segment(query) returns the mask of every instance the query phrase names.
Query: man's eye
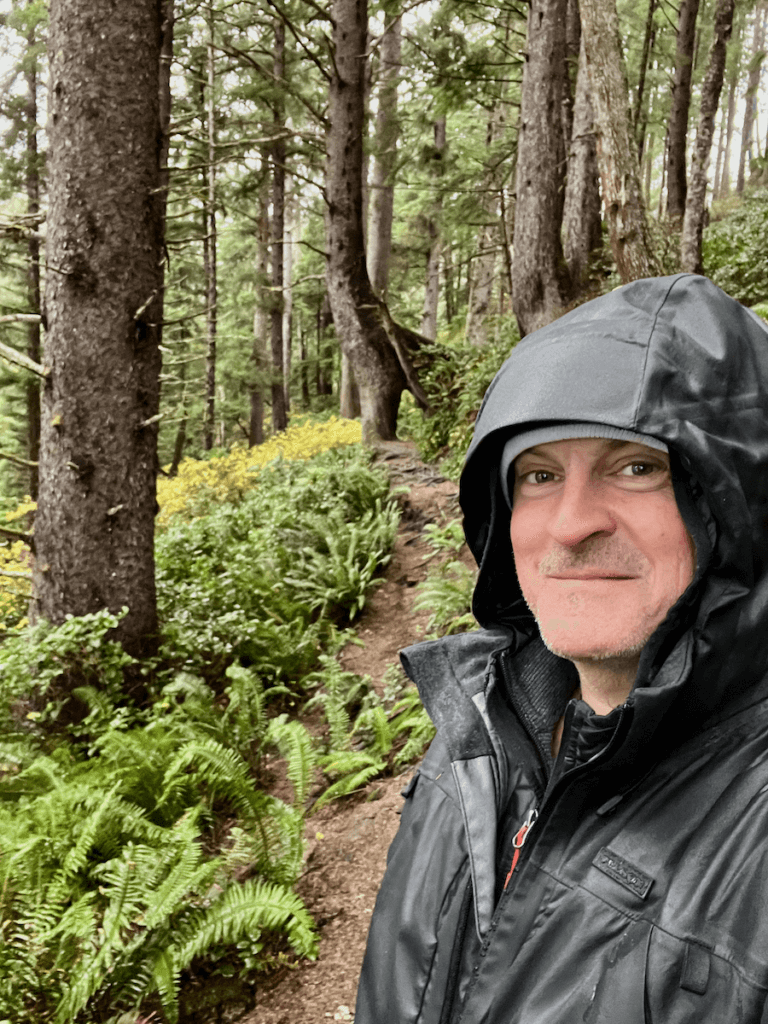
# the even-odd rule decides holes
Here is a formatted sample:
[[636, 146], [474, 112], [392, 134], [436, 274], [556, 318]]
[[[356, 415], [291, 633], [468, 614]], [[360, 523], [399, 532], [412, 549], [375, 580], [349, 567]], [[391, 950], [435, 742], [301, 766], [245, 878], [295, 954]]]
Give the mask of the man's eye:
[[620, 470], [620, 474], [624, 476], [636, 477], [647, 476], [660, 468], [653, 463], [645, 462], [632, 462]]
[[534, 470], [522, 475], [521, 481], [525, 483], [540, 484], [545, 484], [551, 482], [555, 479], [555, 475], [552, 472], [543, 470]]

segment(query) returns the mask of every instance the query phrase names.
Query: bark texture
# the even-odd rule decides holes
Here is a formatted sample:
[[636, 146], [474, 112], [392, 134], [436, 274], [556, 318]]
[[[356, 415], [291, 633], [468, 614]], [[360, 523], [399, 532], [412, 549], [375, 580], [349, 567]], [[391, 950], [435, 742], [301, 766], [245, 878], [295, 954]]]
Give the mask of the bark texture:
[[708, 166], [714, 131], [714, 125], [724, 77], [727, 43], [731, 33], [734, 9], [734, 0], [717, 0], [713, 38], [708, 67], [702, 87], [700, 118], [691, 169], [691, 180], [686, 203], [681, 245], [681, 270], [697, 273], [703, 273], [701, 254], [702, 235], [704, 224]]
[[39, 506], [36, 523], [36, 581], [38, 614], [54, 622], [103, 609], [130, 609], [116, 631], [127, 650], [140, 656], [155, 649], [157, 628], [153, 550], [163, 276], [159, 160], [161, 139], [158, 96], [162, 4], [157, 0], [52, 0], [50, 7], [50, 211], [48, 216], [46, 307], [48, 329], [45, 360], [51, 371], [43, 391]]
[[667, 213], [673, 223], [679, 225], [682, 220], [685, 208], [687, 187], [686, 172], [686, 144], [691, 94], [691, 82], [693, 63], [696, 21], [700, 0], [681, 0], [679, 9], [676, 46], [675, 69], [672, 87], [672, 103], [668, 128], [668, 160]]
[[528, 19], [527, 56], [523, 73], [520, 120], [518, 132], [513, 276], [514, 280], [513, 306], [522, 336], [550, 322], [563, 313], [568, 301], [570, 288], [561, 240], [565, 162], [561, 114], [564, 86], [567, 0], [531, 0]]
[[597, 155], [612, 252], [618, 273], [623, 283], [659, 274], [659, 267], [652, 249], [640, 185], [638, 160], [629, 117], [628, 86], [623, 62], [615, 0], [581, 0], [582, 31], [590, 79], [597, 134]]
[[573, 121], [573, 135], [571, 140], [563, 218], [564, 251], [574, 293], [578, 294], [587, 283], [589, 260], [602, 243], [601, 204], [594, 121], [584, 44], [582, 40], [580, 54]]
[[400, 72], [401, 50], [401, 17], [394, 14], [395, 4], [389, 3], [384, 10], [384, 16], [388, 23], [380, 44], [380, 75], [374, 149], [375, 155], [371, 185], [370, 212], [370, 224], [368, 240], [369, 270], [372, 285], [377, 294], [386, 301], [387, 295], [391, 254], [394, 199], [394, 177], [396, 165], [399, 128], [397, 102], [397, 89]]
[[367, 0], [333, 0], [332, 9], [334, 56], [330, 93], [326, 187], [327, 205], [327, 281], [333, 320], [342, 349], [352, 363], [360, 394], [363, 435], [367, 441], [395, 438], [400, 395], [407, 386], [424, 409], [429, 405], [419, 382], [413, 359], [423, 338], [395, 323], [371, 286], [366, 266], [363, 226], [363, 140], [367, 21]]

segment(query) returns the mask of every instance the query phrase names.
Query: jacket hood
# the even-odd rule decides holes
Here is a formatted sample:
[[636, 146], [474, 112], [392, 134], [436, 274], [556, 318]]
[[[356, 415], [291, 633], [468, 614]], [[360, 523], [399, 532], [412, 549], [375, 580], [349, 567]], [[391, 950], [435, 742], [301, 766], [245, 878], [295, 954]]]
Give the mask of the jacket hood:
[[492, 382], [481, 407], [462, 476], [460, 497], [467, 540], [480, 569], [472, 607], [481, 625], [510, 627], [533, 637], [538, 629], [522, 598], [509, 543], [509, 513], [502, 492], [498, 470], [503, 446], [513, 433], [552, 423], [578, 421], [604, 424], [656, 437], [668, 445], [678, 507], [697, 548], [697, 571], [693, 582], [645, 647], [632, 700], [642, 718], [653, 688], [654, 716], [682, 693], [684, 682], [693, 676], [698, 684], [683, 695], [690, 713], [699, 720], [765, 676], [768, 664], [765, 630], [768, 623], [768, 331], [759, 318], [703, 277], [693, 274], [637, 281], [583, 305], [520, 342]]

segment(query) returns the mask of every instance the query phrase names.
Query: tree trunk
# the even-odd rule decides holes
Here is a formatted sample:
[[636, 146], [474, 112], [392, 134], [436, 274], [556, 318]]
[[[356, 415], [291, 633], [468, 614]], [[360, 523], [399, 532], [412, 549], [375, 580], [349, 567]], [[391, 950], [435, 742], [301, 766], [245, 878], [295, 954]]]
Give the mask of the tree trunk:
[[356, 381], [352, 364], [350, 359], [342, 348], [341, 355], [341, 371], [339, 389], [339, 396], [340, 416], [349, 419], [355, 419], [361, 416], [361, 406], [359, 389]]
[[681, 265], [683, 270], [702, 274], [701, 246], [704, 220], [708, 165], [713, 137], [715, 116], [718, 108], [724, 75], [727, 43], [731, 33], [734, 8], [734, 0], [718, 0], [715, 15], [714, 32], [708, 67], [702, 88], [700, 117], [691, 170], [691, 182], [687, 198], [681, 245]]
[[675, 71], [672, 86], [672, 104], [669, 122], [667, 202], [667, 213], [671, 221], [677, 226], [681, 224], [685, 209], [687, 185], [686, 180], [686, 144], [691, 93], [691, 86], [696, 20], [700, 0], [681, 0], [679, 9], [676, 48]]
[[601, 201], [600, 197], [594, 121], [584, 44], [582, 39], [573, 120], [573, 137], [571, 143], [563, 218], [565, 257], [575, 295], [579, 294], [586, 286], [590, 257], [602, 246]]
[[301, 365], [300, 370], [302, 410], [309, 411], [311, 407], [311, 403], [309, 381], [309, 372], [307, 343], [303, 320], [301, 318], [299, 323], [300, 345], [300, 353]]
[[45, 361], [50, 370], [44, 386], [41, 430], [39, 507], [35, 526], [37, 611], [43, 618], [59, 623], [71, 615], [129, 608], [115, 633], [129, 652], [140, 657], [156, 651], [157, 625], [153, 553], [163, 283], [159, 155], [160, 128], [158, 75], [161, 33], [161, 4], [154, 0], [50, 0], [50, 73], [48, 267], [45, 301], [48, 328]]
[[388, 288], [391, 253], [394, 198], [394, 177], [396, 165], [399, 128], [397, 104], [397, 90], [400, 73], [401, 49], [401, 19], [398, 11], [399, 3], [391, 1], [384, 5], [383, 15], [387, 24], [380, 45], [380, 76], [374, 148], [375, 156], [371, 186], [370, 225], [368, 238], [369, 270], [372, 285], [377, 294], [386, 301]]
[[421, 324], [421, 333], [430, 340], [434, 340], [437, 332], [437, 324], [440, 278], [440, 263], [442, 243], [442, 191], [440, 187], [440, 180], [443, 174], [446, 143], [446, 119], [444, 115], [433, 123], [434, 147], [431, 154], [430, 167], [430, 176], [436, 188], [427, 220], [426, 231], [430, 246], [427, 253], [425, 293]]
[[[738, 60], [733, 60], [731, 68], [728, 73], [728, 112], [725, 127], [725, 150], [723, 154], [723, 168], [717, 186], [717, 193], [718, 199], [724, 199], [731, 191], [731, 181], [730, 167], [731, 159], [731, 143], [733, 139], [733, 129], [736, 113], [736, 90], [738, 86]], [[739, 18], [733, 28], [732, 40], [730, 49], [737, 52], [740, 41], [742, 19]]]
[[367, 274], [363, 228], [362, 175], [365, 84], [365, 49], [368, 17], [366, 0], [333, 0], [331, 9], [334, 55], [330, 94], [326, 187], [327, 211], [328, 290], [335, 327], [342, 349], [352, 363], [360, 394], [363, 435], [366, 441], [395, 438], [400, 394], [408, 386], [423, 409], [429, 406], [418, 380], [412, 357], [422, 338], [392, 321], [385, 303], [376, 297]]
[[183, 360], [180, 367], [180, 377], [182, 384], [181, 412], [174, 442], [174, 447], [171, 464], [168, 471], [168, 476], [173, 477], [177, 475], [180, 463], [183, 458], [186, 441], [186, 437], [188, 418], [186, 378], [187, 362]]
[[[27, 201], [27, 213], [34, 219], [40, 211], [40, 169], [38, 149], [37, 103], [38, 69], [36, 26], [31, 25], [27, 34], [27, 62], [25, 66], [26, 95], [25, 124], [26, 159], [25, 164], [25, 186]], [[30, 462], [28, 480], [29, 495], [36, 501], [39, 487], [38, 468], [41, 423], [40, 410], [40, 381], [34, 374], [27, 374], [25, 383], [27, 428], [27, 458]], [[27, 239], [27, 300], [29, 311], [39, 315], [41, 308], [40, 263], [40, 244], [36, 224]], [[28, 327], [26, 354], [34, 363], [41, 363], [41, 332], [39, 323], [30, 323]]]
[[161, 131], [159, 160], [160, 166], [160, 201], [163, 237], [165, 238], [166, 218], [170, 177], [169, 161], [172, 105], [171, 76], [171, 66], [173, 58], [174, 29], [175, 25], [175, 0], [163, 0], [161, 10], [161, 50], [159, 86], [160, 127]]
[[570, 150], [570, 145], [573, 134], [573, 125], [574, 107], [577, 84], [581, 34], [581, 29], [578, 0], [568, 0], [566, 22], [565, 53], [565, 64], [563, 84], [563, 140], [565, 157], [567, 162]]
[[750, 155], [757, 102], [757, 94], [764, 55], [765, 15], [766, 8], [759, 3], [755, 9], [753, 34], [752, 57], [750, 62], [747, 89], [745, 95], [745, 110], [742, 131], [740, 156], [736, 187], [737, 193], [741, 194], [744, 188], [748, 161]]
[[210, 12], [209, 35], [207, 50], [207, 83], [206, 106], [207, 141], [207, 160], [204, 172], [206, 180], [206, 197], [204, 203], [204, 244], [203, 249], [206, 290], [206, 398], [204, 420], [204, 446], [206, 450], [212, 449], [214, 441], [218, 311], [217, 266], [216, 181], [216, 154], [215, 57], [213, 38], [213, 16]]
[[263, 185], [259, 190], [259, 214], [255, 271], [256, 297], [253, 320], [253, 346], [251, 356], [251, 382], [249, 390], [250, 405], [249, 424], [249, 448], [264, 442], [264, 393], [268, 362], [267, 353], [270, 322], [271, 296], [269, 290], [269, 254], [270, 231], [267, 193], [268, 180], [265, 174]]
[[568, 301], [570, 288], [561, 240], [565, 156], [560, 114], [563, 94], [567, 0], [531, 0], [528, 19], [527, 56], [523, 74], [517, 153], [516, 200], [513, 243], [514, 251], [514, 309], [522, 336], [550, 322], [563, 313]]
[[659, 266], [652, 250], [640, 186], [638, 160], [630, 123], [627, 80], [623, 64], [615, 0], [581, 0], [582, 30], [590, 78], [597, 133], [597, 155], [612, 251], [618, 274], [623, 283], [658, 274]]
[[645, 87], [647, 71], [651, 58], [655, 38], [654, 17], [656, 6], [656, 0], [649, 0], [646, 21], [644, 38], [633, 117], [633, 129], [638, 148], [638, 162], [642, 163], [643, 147], [648, 119], [645, 104]]
[[333, 316], [327, 291], [317, 312], [317, 362], [316, 387], [318, 396], [331, 396], [333, 392], [333, 364], [336, 347], [332, 338], [330, 329], [333, 324]]
[[[285, 120], [285, 104], [283, 91], [277, 88], [272, 104], [274, 141], [271, 148], [272, 185], [271, 246], [271, 276], [272, 298], [270, 318], [271, 328], [270, 332], [272, 367], [271, 399], [272, 405], [272, 426], [275, 434], [287, 428], [287, 416], [283, 379], [283, 296], [284, 278], [283, 255], [285, 216], [286, 141], [284, 136]], [[273, 69], [275, 81], [282, 84], [285, 77], [285, 26], [281, 18], [277, 17], [274, 23], [275, 48]]]
[[293, 307], [293, 290], [292, 286], [293, 266], [293, 230], [292, 221], [294, 205], [291, 196], [290, 177], [286, 185], [286, 195], [284, 229], [283, 309], [282, 338], [283, 343], [282, 358], [283, 390], [286, 415], [290, 409], [290, 388], [292, 365]]

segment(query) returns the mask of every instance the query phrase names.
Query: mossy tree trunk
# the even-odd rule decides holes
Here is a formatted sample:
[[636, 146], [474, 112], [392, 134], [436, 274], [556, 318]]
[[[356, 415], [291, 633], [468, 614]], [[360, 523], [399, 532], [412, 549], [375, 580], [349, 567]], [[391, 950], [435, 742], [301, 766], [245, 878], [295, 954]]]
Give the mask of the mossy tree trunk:
[[402, 391], [408, 387], [424, 409], [429, 405], [420, 385], [413, 358], [424, 338], [394, 322], [384, 302], [375, 295], [367, 272], [363, 225], [363, 144], [365, 113], [366, 48], [368, 19], [367, 0], [333, 0], [331, 11], [333, 26], [333, 54], [330, 91], [326, 184], [327, 216], [327, 284], [334, 325], [343, 352], [350, 359], [359, 389], [363, 435], [368, 442], [396, 438], [397, 415]]
[[141, 656], [156, 651], [157, 627], [153, 542], [154, 530], [163, 273], [159, 89], [162, 1], [152, 0], [50, 0], [50, 51], [49, 196], [45, 306], [48, 327], [45, 361], [49, 371], [43, 391], [41, 435], [39, 505], [35, 530], [37, 611], [52, 622], [106, 608], [116, 612], [129, 608], [116, 633], [128, 652]]
[[613, 256], [622, 283], [659, 274], [659, 266], [652, 247], [640, 184], [638, 155], [630, 119], [627, 78], [623, 61], [618, 19], [615, 0], [581, 0], [582, 31], [591, 86], [597, 138], [597, 155], [605, 210]]

